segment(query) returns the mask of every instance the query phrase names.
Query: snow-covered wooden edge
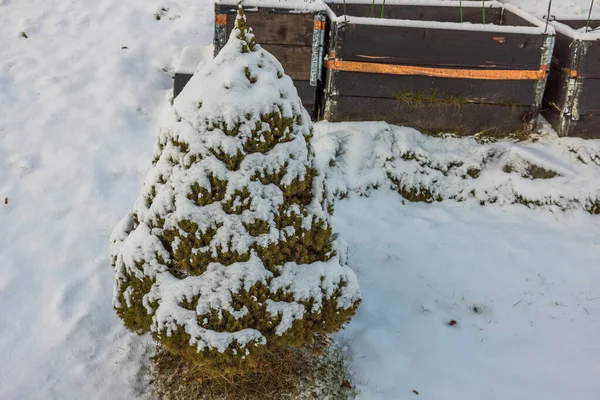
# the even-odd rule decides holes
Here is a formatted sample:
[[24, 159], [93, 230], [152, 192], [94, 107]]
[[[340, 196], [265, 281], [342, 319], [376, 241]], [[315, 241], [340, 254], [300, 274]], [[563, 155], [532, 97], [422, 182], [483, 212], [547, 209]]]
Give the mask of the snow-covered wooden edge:
[[[319, 0], [244, 0], [242, 6], [247, 10], [257, 7], [266, 8], [278, 8], [287, 9], [298, 12], [314, 12], [327, 11], [328, 7], [323, 1]], [[216, 5], [237, 6], [239, 4], [239, 0], [215, 0]]]
[[[490, 32], [532, 34], [536, 35], [546, 33], [553, 36], [556, 32], [552, 26], [546, 27], [544, 22], [529, 14], [515, 7], [508, 4], [503, 4], [496, 1], [492, 1], [486, 3], [486, 7], [499, 8], [503, 8], [522, 18], [534, 26], [506, 26], [490, 24], [482, 24], [450, 22], [424, 21], [397, 19], [387, 19], [363, 17], [346, 16], [346, 15], [331, 17], [329, 18], [338, 23], [346, 23], [368, 25], [410, 27], [451, 30], [477, 31]], [[414, 5], [454, 7], [459, 6], [460, 2], [456, 1], [449, 1], [405, 0], [388, 0], [385, 4], [406, 5]], [[463, 7], [467, 6], [473, 8], [482, 6], [477, 3], [463, 2]], [[347, 0], [347, 3], [367, 3], [369, 0]], [[341, 2], [341, 0], [335, 0], [335, 2]], [[328, 13], [332, 13], [329, 8]]]
[[[461, 2], [454, 0], [455, 1], [449, 0], [386, 0], [384, 5], [416, 5], [438, 7], [459, 7]], [[372, 0], [325, 0], [326, 3], [341, 4], [345, 3], [348, 4], [372, 4]], [[482, 2], [462, 1], [462, 8], [482, 8]], [[497, 1], [493, 0], [491, 1], [486, 1], [485, 4], [486, 9], [503, 7], [503, 4]], [[381, 6], [384, 0], [375, 0], [375, 6]]]
[[[562, 23], [558, 21], [550, 21], [549, 25], [550, 24], [557, 32], [567, 36], [575, 40], [589, 41], [593, 41], [600, 40], [600, 33], [599, 31], [584, 33], [586, 32], [579, 32], [569, 26]], [[580, 20], [584, 26], [587, 21], [587, 18], [564, 18], [570, 20]]]
[[[546, 27], [544, 22], [514, 6], [496, 1], [486, 2], [486, 8], [504, 8], [532, 24], [534, 26], [505, 26], [489, 24], [457, 23], [451, 22], [423, 21], [396, 19], [388, 19], [348, 16], [344, 15], [338, 16], [328, 7], [325, 1], [321, 0], [245, 0], [243, 4], [244, 8], [249, 9], [256, 7], [262, 7], [283, 8], [298, 12], [326, 12], [331, 21], [370, 25], [414, 27], [421, 27], [435, 29], [476, 31], [507, 33], [540, 34], [547, 33], [551, 35], [555, 34], [555, 29], [551, 26]], [[387, 0], [385, 5], [418, 5], [436, 7], [457, 7], [462, 4], [458, 1], [434, 0]], [[237, 6], [240, 0], [215, 0], [215, 4], [220, 5]], [[463, 1], [462, 8], [480, 8], [481, 4], [476, 2]], [[346, 0], [346, 4], [371, 4], [370, 0]], [[332, 0], [328, 3], [343, 3], [343, 0]]]

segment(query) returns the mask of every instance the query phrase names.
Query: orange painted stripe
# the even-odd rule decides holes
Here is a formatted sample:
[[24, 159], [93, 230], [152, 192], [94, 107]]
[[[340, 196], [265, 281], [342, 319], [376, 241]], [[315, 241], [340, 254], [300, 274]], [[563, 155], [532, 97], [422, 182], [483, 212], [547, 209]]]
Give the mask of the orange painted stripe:
[[564, 72], [567, 73], [570, 78], [577, 78], [578, 76], [578, 72], [576, 70], [572, 70], [567, 68], [564, 68]]
[[225, 14], [215, 14], [215, 24], [220, 25], [226, 25], [227, 19], [227, 15]]
[[314, 20], [314, 30], [324, 30], [325, 28], [325, 21], [318, 20]]
[[332, 70], [356, 72], [374, 73], [400, 75], [414, 75], [435, 77], [448, 78], [476, 79], [483, 80], [540, 80], [546, 77], [547, 66], [543, 66], [538, 70], [477, 70], [455, 69], [425, 67], [415, 66], [395, 65], [363, 62], [359, 62], [336, 60], [329, 59], [326, 63], [326, 67]]

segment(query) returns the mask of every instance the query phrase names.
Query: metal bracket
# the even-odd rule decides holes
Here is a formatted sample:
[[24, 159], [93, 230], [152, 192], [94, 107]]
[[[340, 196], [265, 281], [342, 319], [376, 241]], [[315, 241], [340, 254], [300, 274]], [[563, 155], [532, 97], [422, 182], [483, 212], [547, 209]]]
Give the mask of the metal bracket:
[[542, 46], [542, 50], [540, 64], [541, 69], [545, 70], [545, 76], [536, 82], [534, 92], [534, 100], [532, 105], [531, 114], [532, 117], [528, 124], [528, 128], [531, 129], [535, 128], [537, 117], [542, 108], [542, 104], [545, 90], [551, 66], [552, 58], [555, 42], [555, 35], [544, 35], [544, 42]]
[[587, 42], [580, 40], [575, 40], [572, 44], [571, 60], [570, 71], [572, 71], [567, 78], [566, 85], [566, 91], [562, 109], [560, 115], [560, 124], [559, 135], [564, 136], [568, 136], [571, 129], [571, 125], [576, 123], [580, 118], [580, 102], [583, 91], [583, 78], [578, 73], [581, 69], [581, 65], [585, 59], [588, 47]]
[[214, 38], [213, 42], [214, 52], [214, 56], [216, 57], [225, 45], [227, 41], [227, 28], [226, 24], [227, 20], [227, 14], [215, 14], [214, 31]]
[[314, 18], [314, 23], [312, 47], [312, 53], [310, 75], [310, 86], [317, 86], [319, 80], [321, 80], [323, 63], [323, 56], [325, 29], [325, 16], [321, 14], [316, 14]]

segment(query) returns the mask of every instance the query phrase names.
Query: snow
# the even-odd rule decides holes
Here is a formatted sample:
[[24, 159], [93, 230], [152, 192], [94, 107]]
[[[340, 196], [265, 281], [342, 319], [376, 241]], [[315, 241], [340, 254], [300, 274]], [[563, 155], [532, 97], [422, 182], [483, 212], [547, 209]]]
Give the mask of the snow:
[[181, 56], [175, 68], [175, 73], [188, 74], [194, 74], [201, 66], [204, 60], [209, 60], [213, 57], [214, 51], [214, 46], [211, 45], [207, 46], [190, 46], [185, 47], [182, 52]]
[[[105, 0], [98, 2], [0, 0], [0, 243], [0, 357], [0, 399], [132, 399], [143, 395], [146, 389], [141, 366], [151, 348], [150, 339], [127, 333], [112, 309], [113, 274], [108, 249], [110, 232], [134, 203], [149, 166], [162, 112], [169, 103], [174, 69], [182, 49], [188, 45], [211, 45], [213, 28], [212, 2], [204, 0]], [[549, 207], [530, 209], [520, 205], [494, 204], [483, 207], [469, 202], [446, 201], [432, 204], [402, 204], [400, 195], [380, 189], [367, 198], [352, 192], [349, 199], [337, 202], [333, 226], [349, 243], [349, 264], [358, 272], [363, 298], [358, 314], [343, 334], [355, 356], [353, 366], [362, 390], [361, 399], [563, 399], [596, 400], [598, 395], [600, 310], [598, 264], [600, 250], [598, 218], [575, 208], [562, 212]], [[583, 193], [597, 187], [598, 178], [591, 175], [598, 142], [558, 138], [522, 149], [541, 148], [542, 158], [563, 173], [573, 167], [573, 178], [557, 184], [557, 190]], [[587, 15], [589, 0], [554, 0], [553, 15]], [[547, 0], [512, 0], [515, 4], [542, 17], [546, 12]], [[589, 171], [569, 158], [572, 145], [590, 167]], [[171, 11], [159, 21], [154, 16], [163, 6]], [[368, 183], [369, 170], [351, 172]], [[478, 153], [475, 147], [465, 145], [464, 152]], [[449, 148], [437, 158], [451, 159]], [[483, 313], [473, 314], [471, 306], [479, 305]], [[445, 325], [450, 318], [459, 321], [455, 327]], [[587, 184], [577, 176], [590, 174]], [[317, 147], [318, 154], [328, 150], [324, 145]], [[347, 181], [354, 188], [363, 183]]]
[[[468, 22], [459, 23], [449, 22], [394, 19], [371, 18], [350, 16], [344, 15], [330, 17], [339, 23], [343, 23], [382, 26], [405, 27], [413, 27], [449, 30], [483, 31], [488, 32], [532, 34], [540, 34], [547, 33], [551, 35], [555, 34], [554, 30], [551, 26], [547, 27], [545, 23], [529, 14], [509, 4], [505, 4], [495, 1], [485, 1], [486, 8], [495, 8], [502, 7], [515, 14], [531, 24], [533, 26], [507, 26], [491, 24], [476, 24]], [[430, 7], [457, 7], [461, 6], [465, 8], [480, 8], [481, 4], [471, 1], [462, 2], [446, 0], [435, 0], [431, 1], [419, 0], [392, 0], [385, 4], [390, 5], [426, 5]], [[367, 0], [351, 0], [348, 4], [368, 4]], [[343, 0], [335, 0], [330, 3], [343, 3]]]
[[[460, 0], [386, 0], [384, 5], [424, 5], [436, 7], [455, 7], [460, 5]], [[368, 0], [323, 0], [329, 4], [373, 4]], [[481, 1], [465, 0], [461, 5], [465, 8], [475, 8], [480, 9], [482, 6]], [[486, 7], [494, 8], [495, 7], [503, 7], [500, 1], [487, 0], [485, 1]], [[374, 5], [378, 6], [383, 4], [383, 0], [377, 0]]]
[[[354, 360], [353, 366], [363, 399], [484, 399], [488, 400], [569, 399], [593, 400], [599, 398], [600, 350], [597, 338], [600, 327], [600, 225], [597, 218], [578, 211], [561, 214], [530, 210], [519, 206], [496, 206], [476, 207], [449, 202], [431, 205], [398, 201], [398, 194], [378, 190], [370, 197], [353, 196], [336, 204], [334, 227], [346, 237], [350, 247], [350, 265], [358, 273], [363, 299], [357, 314], [339, 340], [348, 344]], [[453, 319], [458, 322], [454, 327], [447, 324]]]
[[550, 22], [556, 31], [573, 39], [583, 40], [588, 41], [595, 41], [600, 39], [600, 33], [598, 30], [594, 30], [590, 29], [589, 32], [586, 27], [587, 20], [581, 20], [582, 28], [576, 30], [558, 21], [554, 21]]
[[[534, 143], [517, 143], [505, 141], [479, 145], [473, 138], [434, 138], [423, 135], [414, 129], [392, 126], [385, 123], [345, 123], [333, 124], [322, 122], [316, 125], [314, 142], [318, 149], [317, 158], [319, 168], [327, 172], [329, 185], [334, 192], [343, 193], [369, 194], [374, 188], [394, 186], [394, 180], [400, 181], [405, 187], [419, 190], [425, 188], [430, 191], [434, 199], [451, 199], [479, 204], [483, 203], [512, 204], [525, 198], [530, 207], [544, 207], [552, 210], [593, 209], [594, 204], [600, 204], [600, 141], [587, 141], [576, 138], [559, 138], [546, 136]], [[529, 172], [533, 167], [541, 168], [557, 176], [548, 179], [538, 179]]]
[[[327, 8], [322, 0], [243, 0], [243, 7], [249, 10], [254, 7], [275, 8], [282, 8], [291, 9], [298, 12], [314, 12], [323, 11]], [[236, 6], [241, 3], [237, 0], [216, 0], [214, 3], [223, 5]]]
[[[557, 19], [574, 19], [587, 18], [592, 2], [591, 0], [552, 0], [551, 15], [556, 16]], [[502, 2], [511, 4], [531, 13], [536, 16], [541, 18], [547, 15], [549, 0], [502, 0]], [[600, 18], [600, 6], [596, 3], [592, 10], [592, 18]], [[479, 4], [479, 1], [474, 2]]]
[[525, 34], [541, 34], [546, 32], [551, 35], [556, 33], [551, 25], [546, 29], [544, 24], [532, 18], [528, 18], [535, 26], [507, 26], [491, 24], [476, 24], [468, 22], [459, 23], [449, 22], [427, 21], [412, 20], [357, 17], [343, 15], [337, 17], [336, 22], [341, 23], [382, 26], [401, 27], [411, 27], [450, 30], [454, 30], [458, 29], [467, 31], [484, 32], [514, 33]]

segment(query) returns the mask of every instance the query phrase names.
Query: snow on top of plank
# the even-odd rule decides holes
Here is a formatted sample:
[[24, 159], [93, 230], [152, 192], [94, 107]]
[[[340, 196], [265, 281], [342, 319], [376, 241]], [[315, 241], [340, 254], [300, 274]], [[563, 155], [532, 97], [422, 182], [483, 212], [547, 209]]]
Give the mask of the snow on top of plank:
[[510, 12], [527, 21], [533, 25], [542, 28], [544, 33], [555, 34], [555, 32], [546, 26], [545, 22], [544, 22], [530, 14], [517, 7], [510, 4], [503, 4], [503, 7]]
[[[567, 36], [575, 40], [592, 41], [600, 40], [600, 30], [595, 30], [588, 32], [578, 30], [574, 29], [569, 26], [558, 21], [551, 21], [550, 24], [557, 32]], [[582, 28], [585, 28], [587, 22], [587, 18], [585, 19], [581, 19], [582, 24]], [[578, 19], [572, 18], [576, 20]]]
[[187, 46], [183, 49], [182, 54], [176, 65], [175, 69], [176, 73], [187, 74], [193, 75], [202, 61], [211, 59], [214, 52], [213, 45], [207, 46]]
[[[323, 1], [319, 0], [245, 0], [242, 4], [245, 9], [252, 7], [279, 8], [283, 8], [301, 12], [306, 11], [314, 12], [317, 11], [327, 11], [327, 6]], [[215, 4], [223, 5], [236, 6], [240, 3], [239, 0], [215, 0]]]
[[[431, 0], [386, 0], [384, 5], [412, 5], [436, 7], [461, 7], [461, 1]], [[373, 1], [367, 0], [326, 0], [326, 3], [331, 4], [367, 4], [371, 5]], [[482, 8], [481, 2], [462, 1], [462, 8]], [[503, 4], [497, 1], [486, 1], [485, 4], [486, 9], [493, 8], [499, 8], [503, 7]], [[374, 5], [378, 6], [383, 4], [383, 0], [377, 0]]]
[[[544, 33], [544, 27], [538, 26], [530, 26], [526, 27], [520, 26], [506, 26], [491, 24], [475, 24], [467, 22], [459, 23], [451, 22], [423, 21], [399, 19], [388, 19], [361, 17], [356, 17], [343, 15], [336, 18], [334, 22], [341, 23], [345, 23], [365, 25], [371, 25], [397, 27], [410, 27], [449, 30], [478, 31], [487, 32], [510, 33], [531, 34], [536, 35]], [[547, 34], [554, 35], [556, 30], [550, 25], [547, 30]]]

